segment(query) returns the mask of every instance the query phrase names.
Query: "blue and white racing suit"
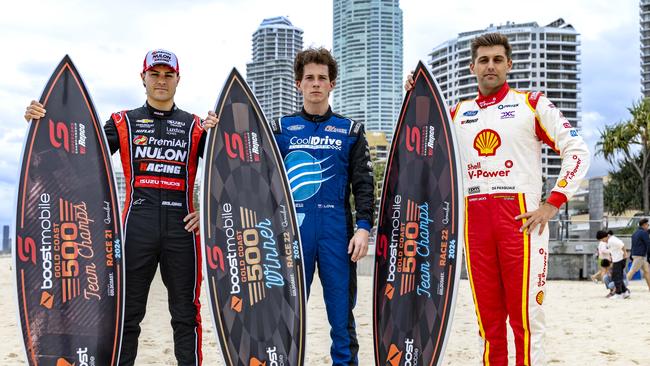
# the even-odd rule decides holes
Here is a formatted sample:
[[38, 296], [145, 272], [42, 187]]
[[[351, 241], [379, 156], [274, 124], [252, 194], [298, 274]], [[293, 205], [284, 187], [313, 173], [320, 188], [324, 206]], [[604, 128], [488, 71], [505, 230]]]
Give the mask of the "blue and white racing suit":
[[318, 265], [332, 337], [331, 357], [334, 365], [357, 365], [358, 348], [353, 311], [356, 301], [356, 263], [352, 262], [347, 249], [354, 230], [350, 200], [350, 192], [354, 194], [357, 228], [370, 231], [373, 222], [374, 200], [373, 171], [363, 125], [333, 113], [330, 108], [324, 116], [308, 115], [304, 109], [298, 113], [283, 117], [271, 124], [284, 161], [296, 208], [302, 243], [304, 264], [308, 292], [312, 281], [316, 264]]

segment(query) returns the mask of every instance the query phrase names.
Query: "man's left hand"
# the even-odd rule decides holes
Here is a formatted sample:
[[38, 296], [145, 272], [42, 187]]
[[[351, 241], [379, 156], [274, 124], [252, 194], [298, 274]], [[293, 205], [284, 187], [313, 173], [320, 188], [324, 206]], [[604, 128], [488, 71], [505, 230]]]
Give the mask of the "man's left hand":
[[516, 216], [515, 220], [527, 219], [524, 225], [520, 228], [520, 232], [524, 232], [527, 228], [529, 232], [532, 231], [539, 225], [539, 235], [541, 235], [548, 221], [557, 214], [558, 208], [548, 203], [544, 203], [543, 205], [536, 210], [531, 212], [527, 212], [523, 214]]
[[206, 130], [217, 126], [219, 122], [219, 119], [214, 111], [210, 111], [209, 110], [208, 115], [204, 121], [203, 126]]
[[186, 224], [184, 228], [189, 232], [195, 231], [198, 234], [199, 225], [200, 221], [199, 210], [192, 212], [186, 216], [185, 216], [183, 220]]
[[348, 254], [352, 254], [350, 259], [354, 262], [356, 262], [362, 258], [367, 255], [368, 250], [369, 232], [364, 229], [357, 229], [354, 235], [349, 243], [348, 250]]

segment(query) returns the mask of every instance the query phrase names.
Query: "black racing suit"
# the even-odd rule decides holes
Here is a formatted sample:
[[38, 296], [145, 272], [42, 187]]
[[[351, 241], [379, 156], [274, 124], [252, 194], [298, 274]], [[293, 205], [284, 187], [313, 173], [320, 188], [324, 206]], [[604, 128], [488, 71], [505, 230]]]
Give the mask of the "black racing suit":
[[140, 108], [113, 114], [104, 127], [111, 152], [120, 151], [126, 186], [126, 197], [123, 213], [125, 253], [126, 287], [124, 325], [120, 361], [120, 365], [133, 365], [136, 357], [140, 330], [140, 323], [144, 317], [149, 289], [159, 263], [163, 281], [168, 291], [169, 310], [171, 314], [176, 357], [179, 365], [201, 365], [201, 348], [202, 335], [199, 297], [201, 285], [201, 261], [199, 236], [185, 230], [183, 218], [194, 209], [192, 204], [195, 178], [199, 159], [203, 150], [205, 135], [200, 118], [175, 107], [170, 111], [159, 111], [146, 104]]

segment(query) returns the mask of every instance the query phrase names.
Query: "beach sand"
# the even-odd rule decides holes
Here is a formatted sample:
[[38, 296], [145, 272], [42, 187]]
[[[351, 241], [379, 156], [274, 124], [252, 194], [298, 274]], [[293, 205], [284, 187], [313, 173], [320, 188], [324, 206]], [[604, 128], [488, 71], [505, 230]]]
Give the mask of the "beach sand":
[[[650, 294], [644, 282], [636, 281], [631, 282], [632, 298], [625, 300], [611, 300], [605, 298], [606, 292], [602, 284], [572, 281], [548, 281], [544, 307], [548, 328], [545, 345], [549, 365], [621, 365], [650, 365]], [[167, 308], [167, 294], [158, 275], [150, 292], [147, 316], [143, 323], [137, 365], [175, 365], [170, 318]], [[452, 327], [452, 333], [448, 341], [444, 365], [479, 365], [478, 333], [469, 282], [463, 279], [459, 287], [459, 294]], [[4, 366], [26, 365], [22, 343], [17, 324], [18, 319], [14, 291], [12, 263], [10, 257], [0, 257], [0, 364]], [[306, 365], [329, 365], [329, 330], [320, 286], [317, 277], [312, 287], [307, 324], [308, 332]], [[358, 276], [358, 300], [355, 312], [360, 347], [359, 360], [361, 365], [373, 365], [372, 324], [372, 276]], [[204, 289], [202, 293], [203, 343], [204, 365], [222, 365], [220, 347], [216, 338]], [[514, 365], [514, 346], [510, 337], [511, 360], [510, 365]]]

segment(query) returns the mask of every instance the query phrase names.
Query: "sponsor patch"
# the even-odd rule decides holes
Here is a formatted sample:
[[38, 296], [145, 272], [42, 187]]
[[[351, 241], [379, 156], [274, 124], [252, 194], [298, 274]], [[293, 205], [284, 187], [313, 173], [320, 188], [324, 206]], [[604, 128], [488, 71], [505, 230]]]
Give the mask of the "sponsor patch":
[[299, 124], [295, 125], [292, 125], [288, 127], [287, 126], [287, 130], [292, 131], [299, 131], [305, 128], [305, 125]]
[[173, 127], [175, 127], [180, 128], [185, 127], [186, 123], [182, 121], [168, 120], [167, 119], [167, 124]]
[[511, 104], [507, 105], [499, 105], [498, 108], [500, 110], [507, 108], [515, 108], [519, 106], [519, 104]]
[[51, 119], [49, 121], [49, 136], [50, 144], [55, 148], [64, 150], [69, 153], [82, 155], [86, 153], [86, 142], [87, 138], [84, 124], [73, 122], [68, 123], [61, 121], [56, 122]]
[[475, 119], [471, 119], [463, 120], [461, 121], [461, 125], [465, 124], [469, 124], [478, 122], [478, 118], [473, 118]]
[[290, 139], [290, 144], [289, 149], [321, 149], [342, 150], [343, 141], [341, 139], [337, 139], [327, 136], [323, 137], [315, 136], [311, 136], [299, 137], [295, 136]]
[[230, 134], [224, 131], [224, 140], [227, 154], [232, 159], [238, 159], [245, 162], [260, 162], [260, 150], [259, 137], [257, 133], [253, 131], [246, 131], [241, 133], [234, 133]]
[[432, 156], [434, 150], [436, 138], [435, 137], [435, 126], [424, 126], [420, 127], [416, 126], [411, 127], [406, 125], [406, 136], [405, 141], [406, 149], [410, 152], [414, 152], [418, 155], [423, 156]]
[[348, 130], [343, 128], [338, 128], [334, 126], [329, 125], [324, 128], [324, 130], [327, 132], [333, 132], [337, 133], [346, 134], [348, 133]]
[[167, 134], [172, 135], [177, 135], [182, 134], [184, 135], [186, 133], [184, 129], [173, 127], [166, 127], [166, 130]]
[[544, 291], [540, 291], [536, 296], [536, 302], [539, 304], [537, 305], [542, 305], [544, 298]]
[[467, 111], [463, 113], [463, 116], [472, 117], [472, 116], [476, 116], [478, 114], [478, 110], [473, 110], [471, 111]]
[[277, 120], [273, 120], [269, 122], [271, 129], [275, 132], [279, 131], [279, 122]]
[[143, 135], [139, 135], [134, 137], [133, 142], [136, 145], [147, 145], [147, 141], [148, 141], [147, 137]]
[[501, 112], [501, 119], [508, 119], [515, 118], [515, 111], [503, 111], [505, 112]]
[[474, 140], [473, 147], [477, 151], [479, 156], [494, 156], [497, 150], [501, 145], [501, 139], [499, 135], [496, 131], [489, 129], [484, 129], [477, 134]]
[[509, 160], [504, 163], [506, 169], [491, 170], [483, 169], [481, 163], [482, 162], [471, 163], [467, 165], [467, 172], [470, 179], [488, 178], [503, 177], [508, 177], [511, 170], [510, 169], [512, 166], [512, 162]]
[[136, 120], [136, 123], [146, 124], [150, 124], [154, 122], [154, 120], [152, 119], [138, 119], [140, 120]]
[[492, 190], [501, 190], [512, 191], [516, 189], [516, 187], [514, 186], [494, 186], [493, 185]]
[[537, 287], [541, 287], [545, 286], [546, 282], [546, 278], [548, 263], [548, 255], [545, 249], [541, 248], [538, 251], [539, 255], [543, 256], [543, 265], [542, 272], [537, 274]]

